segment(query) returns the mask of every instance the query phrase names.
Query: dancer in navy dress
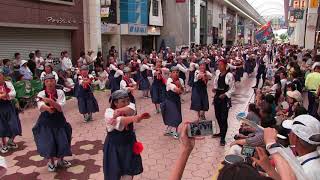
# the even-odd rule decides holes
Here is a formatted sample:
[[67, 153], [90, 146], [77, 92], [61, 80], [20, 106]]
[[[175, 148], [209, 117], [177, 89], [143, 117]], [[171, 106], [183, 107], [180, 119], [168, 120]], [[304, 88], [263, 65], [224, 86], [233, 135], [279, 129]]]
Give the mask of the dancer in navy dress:
[[133, 123], [139, 123], [141, 120], [150, 118], [150, 116], [147, 112], [141, 115], [135, 115], [136, 111], [135, 104], [130, 103], [130, 99], [128, 93], [123, 90], [119, 90], [112, 93], [111, 98], [111, 108], [106, 109], [105, 115], [105, 119], [108, 133], [105, 140], [104, 145], [103, 167], [104, 171], [104, 179], [108, 180], [133, 179], [133, 176], [143, 173], [142, 159], [140, 155], [141, 151], [141, 143], [137, 142]]
[[117, 69], [115, 70], [114, 77], [111, 83], [112, 83], [111, 88], [111, 93], [115, 92], [115, 91], [120, 89], [120, 83], [122, 79], [123, 76], [124, 62], [121, 61], [117, 63]]
[[227, 62], [224, 60], [220, 60], [218, 64], [218, 69], [215, 76], [213, 87], [213, 92], [215, 92], [214, 100], [215, 114], [220, 129], [220, 133], [219, 134], [215, 134], [214, 133], [213, 138], [220, 137], [220, 144], [221, 146], [225, 146], [225, 139], [228, 127], [228, 113], [231, 106], [231, 96], [235, 89], [235, 81], [232, 73], [230, 73], [227, 69]]
[[206, 62], [202, 60], [199, 64], [200, 66], [198, 71], [197, 69], [195, 73], [194, 84], [192, 90], [191, 101], [191, 105], [190, 109], [198, 112], [198, 119], [201, 120], [205, 120], [205, 112], [209, 110], [209, 105], [207, 88], [207, 84], [212, 75], [209, 71], [206, 70]]
[[188, 73], [188, 68], [183, 64], [183, 60], [181, 56], [178, 56], [177, 59], [177, 64], [176, 66], [179, 70], [179, 79], [180, 77], [183, 81], [185, 85], [186, 75], [187, 71]]
[[183, 81], [179, 76], [179, 70], [177, 67], [173, 66], [171, 69], [171, 74], [166, 83], [166, 97], [163, 103], [161, 103], [161, 111], [164, 123], [167, 127], [165, 134], [166, 135], [172, 136], [177, 139], [179, 138], [177, 131], [178, 126], [179, 126], [182, 121], [181, 104], [181, 100], [180, 96], [184, 91], [184, 86]]
[[196, 62], [197, 60], [195, 54], [192, 54], [190, 61], [189, 74], [188, 84], [190, 88], [191, 87], [192, 89], [194, 82], [194, 80], [195, 72], [198, 68], [199, 70], [199, 66]]
[[140, 69], [139, 69], [141, 64], [141, 60], [138, 59], [138, 55], [136, 53], [133, 58], [133, 61], [132, 59], [130, 63], [131, 65], [131, 71], [132, 77], [136, 82], [139, 81], [140, 75]]
[[155, 104], [156, 112], [156, 113], [160, 113], [160, 102], [161, 104], [164, 100], [166, 91], [166, 80], [163, 73], [168, 72], [169, 72], [169, 69], [162, 67], [162, 60], [160, 59], [158, 59], [156, 63], [156, 65], [152, 73], [153, 75], [153, 82], [152, 84], [150, 93], [151, 93], [152, 102]]
[[133, 78], [131, 78], [131, 71], [129, 67], [125, 67], [123, 71], [124, 73], [124, 75], [120, 83], [120, 88], [121, 90], [125, 90], [128, 93], [130, 100], [131, 103], [136, 104], [135, 98], [133, 94], [133, 91], [137, 89], [137, 84]]
[[[20, 135], [21, 137], [22, 131], [20, 121], [18, 114], [14, 105], [11, 101], [15, 96], [16, 92], [13, 85], [10, 81], [5, 81], [5, 77], [4, 77], [2, 69], [0, 69], [0, 136], [2, 139], [2, 147], [0, 151], [3, 153], [5, 153], [9, 151], [9, 149], [14, 149], [18, 148], [18, 146], [14, 141], [15, 136]], [[8, 142], [6, 142], [6, 138], [9, 138]]]
[[[39, 92], [38, 97], [38, 107], [41, 112], [37, 122], [32, 130], [37, 148], [37, 150], [41, 157], [43, 157], [49, 160], [48, 165], [48, 171], [52, 172], [56, 170], [56, 167], [66, 168], [71, 166], [71, 163], [65, 160], [64, 161], [64, 157], [72, 155], [71, 150], [71, 140], [72, 130], [71, 125], [67, 122], [65, 117], [63, 113], [63, 107], [66, 101], [64, 92], [62, 90], [56, 89], [56, 81], [53, 75], [50, 74], [44, 77], [44, 82], [45, 90]], [[59, 159], [56, 165], [53, 158], [59, 158]]]
[[148, 71], [151, 71], [152, 70], [151, 65], [152, 64], [148, 64], [148, 60], [147, 57], [143, 59], [143, 62], [140, 68], [140, 77], [139, 86], [139, 90], [142, 90], [143, 92], [143, 96], [144, 98], [148, 98], [149, 97], [148, 94], [150, 93], [148, 93], [150, 89], [150, 83], [148, 77]]
[[99, 111], [99, 107], [96, 98], [95, 98], [93, 93], [93, 89], [91, 85], [94, 79], [94, 77], [90, 74], [88, 74], [89, 70], [87, 66], [84, 65], [81, 67], [80, 74], [78, 77], [78, 83], [79, 83], [77, 96], [79, 112], [84, 115], [84, 122], [87, 122], [92, 120], [92, 113], [100, 112]]
[[110, 57], [109, 60], [110, 65], [109, 66], [109, 77], [108, 75], [109, 83], [108, 88], [111, 89], [112, 89], [112, 85], [114, 77], [115, 74], [118, 68], [117, 69], [117, 64], [115, 62], [114, 57]]

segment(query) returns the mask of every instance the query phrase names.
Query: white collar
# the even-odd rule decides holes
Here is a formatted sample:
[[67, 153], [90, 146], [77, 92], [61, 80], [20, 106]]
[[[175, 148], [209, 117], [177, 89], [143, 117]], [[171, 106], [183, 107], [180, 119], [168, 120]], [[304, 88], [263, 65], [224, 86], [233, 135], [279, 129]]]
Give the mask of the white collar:
[[300, 163], [304, 163], [310, 159], [316, 158], [316, 157], [320, 158], [319, 156], [320, 156], [319, 152], [317, 151], [315, 151], [304, 155], [297, 158], [298, 159]]

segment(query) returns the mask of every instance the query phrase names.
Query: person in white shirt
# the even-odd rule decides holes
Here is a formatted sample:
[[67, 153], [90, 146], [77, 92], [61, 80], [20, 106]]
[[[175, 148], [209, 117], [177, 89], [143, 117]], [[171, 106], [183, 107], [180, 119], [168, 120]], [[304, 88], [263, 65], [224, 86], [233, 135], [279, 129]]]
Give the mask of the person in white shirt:
[[53, 65], [49, 63], [47, 63], [46, 62], [45, 67], [44, 71], [41, 73], [40, 77], [40, 80], [43, 81], [46, 75], [50, 74], [54, 75], [56, 81], [57, 83], [59, 78], [58, 75], [54, 70], [53, 72]]
[[195, 70], [194, 84], [192, 90], [191, 101], [191, 105], [190, 109], [196, 111], [197, 111], [199, 120], [205, 120], [205, 112], [209, 110], [209, 102], [208, 98], [207, 85], [208, 81], [212, 78], [212, 74], [208, 71], [206, 69], [206, 62], [203, 60], [199, 62], [199, 66], [200, 64], [199, 70]]
[[[187, 67], [183, 64], [183, 60], [181, 56], [177, 56], [176, 61], [177, 59], [177, 64], [176, 66], [179, 70], [179, 78], [181, 78], [183, 80], [185, 86], [186, 83], [185, 84], [186, 79], [186, 75], [188, 72], [189, 71]], [[185, 90], [186, 88], [184, 85]]]
[[149, 59], [145, 58], [142, 63], [143, 63], [140, 68], [140, 72], [141, 76], [140, 77], [139, 90], [142, 90], [143, 92], [143, 97], [145, 98], [149, 98], [150, 83], [148, 77], [148, 72], [150, 72], [152, 71], [151, 64], [148, 64], [148, 60]]
[[[72, 155], [71, 150], [71, 145], [72, 129], [71, 125], [67, 122], [63, 112], [63, 107], [66, 101], [64, 92], [62, 90], [56, 89], [56, 84], [55, 77], [51, 74], [49, 74], [45, 77], [44, 82], [45, 90], [38, 93], [37, 98], [38, 104], [37, 102], [38, 108], [41, 113], [35, 125], [32, 129], [35, 142], [37, 147], [37, 151], [40, 155], [40, 156], [49, 160], [48, 165], [48, 171], [52, 172], [56, 170], [56, 168], [67, 168], [71, 166], [71, 162], [64, 160], [64, 157]], [[58, 161], [56, 165], [54, 158], [58, 158]]]
[[87, 64], [86, 61], [86, 57], [85, 52], [81, 51], [80, 53], [80, 57], [77, 61], [78, 68], [79, 67], [83, 66], [81, 65], [86, 65]]
[[128, 179], [132, 180], [134, 176], [142, 173], [143, 171], [141, 154], [142, 148], [142, 144], [136, 141], [136, 135], [134, 129], [134, 123], [140, 123], [142, 120], [151, 118], [148, 113], [144, 113], [140, 115], [136, 115], [136, 109], [135, 104], [131, 103], [129, 97], [128, 93], [124, 90], [118, 90], [113, 92], [111, 96], [111, 107], [106, 109], [105, 114], [105, 122], [107, 129], [107, 135], [105, 139], [103, 151], [103, 161], [104, 159], [103, 167], [105, 179], [116, 180], [124, 179]]
[[[320, 155], [317, 149], [320, 144], [320, 123], [317, 119], [310, 115], [301, 115], [291, 120], [285, 120], [282, 124], [283, 128], [291, 130], [289, 138], [290, 145], [295, 147], [294, 149], [298, 156], [297, 159], [300, 164], [301, 169], [302, 168], [305, 175], [304, 177], [309, 180], [319, 180], [320, 174]], [[280, 153], [280, 155], [283, 148], [280, 144], [276, 143], [277, 135], [276, 130], [268, 128], [269, 129], [265, 129], [264, 137], [266, 148], [272, 157]], [[298, 164], [296, 168], [299, 168]]]
[[192, 88], [194, 83], [194, 81], [195, 71], [199, 69], [199, 65], [196, 63], [196, 59], [197, 60], [195, 55], [193, 53], [190, 58], [189, 74], [188, 86]]
[[130, 102], [135, 104], [135, 99], [133, 95], [133, 91], [137, 89], [137, 83], [133, 80], [135, 79], [131, 78], [131, 71], [129, 67], [125, 67], [123, 71], [124, 74], [120, 83], [120, 90], [124, 90], [128, 93], [130, 100]]
[[171, 71], [170, 78], [167, 79], [166, 86], [166, 96], [164, 102], [160, 105], [161, 107], [161, 111], [164, 123], [167, 127], [165, 134], [167, 136], [173, 136], [173, 138], [178, 139], [179, 137], [177, 130], [178, 127], [182, 121], [181, 103], [181, 99], [180, 96], [184, 91], [184, 85], [183, 81], [179, 76], [179, 68], [175, 66], [174, 65], [171, 69]]
[[68, 52], [67, 51], [63, 51], [65, 52], [62, 52], [63, 58], [62, 56], [61, 64], [61, 68], [63, 71], [67, 71], [72, 69], [73, 65], [71, 60], [68, 56]]
[[98, 75], [97, 80], [96, 82], [98, 83], [100, 90], [102, 90], [106, 88], [106, 84], [108, 81], [108, 74], [106, 70], [104, 70], [102, 66], [97, 66], [96, 69], [97, 69], [97, 73]]
[[[5, 153], [12, 149], [14, 149], [18, 148], [18, 146], [14, 141], [15, 136], [20, 135], [20, 137], [22, 132], [20, 120], [15, 108], [12, 104], [11, 100], [16, 96], [16, 92], [13, 85], [10, 81], [5, 81], [5, 78], [3, 74], [3, 70], [1, 68], [0, 71], [0, 115], [1, 119], [0, 124], [0, 137], [2, 140], [2, 146], [0, 150], [3, 153]], [[8, 141], [6, 141], [7, 139], [8, 137]]]
[[36, 50], [35, 52], [35, 56], [36, 70], [36, 76], [39, 77], [40, 77], [41, 72], [44, 70], [44, 65], [45, 61], [44, 60], [41, 56], [41, 54], [40, 50]]
[[228, 116], [229, 110], [231, 106], [231, 96], [232, 94], [235, 90], [235, 82], [233, 74], [228, 71], [227, 68], [227, 62], [224, 60], [220, 60], [218, 65], [218, 69], [216, 72], [216, 74], [213, 85], [213, 91], [215, 94], [214, 98], [215, 114], [217, 120], [219, 125], [220, 130], [220, 134], [215, 134], [214, 133], [213, 138], [220, 137], [220, 145], [224, 147], [226, 143], [225, 139], [228, 128]]

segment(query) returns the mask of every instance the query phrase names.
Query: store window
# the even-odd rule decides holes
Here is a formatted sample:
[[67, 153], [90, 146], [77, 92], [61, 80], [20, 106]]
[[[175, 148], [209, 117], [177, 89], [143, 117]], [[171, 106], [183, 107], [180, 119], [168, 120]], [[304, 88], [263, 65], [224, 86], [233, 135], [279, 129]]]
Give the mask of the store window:
[[159, 16], [159, 1], [157, 0], [153, 0], [152, 3], [152, 8], [153, 6], [152, 11], [152, 15], [155, 16]]

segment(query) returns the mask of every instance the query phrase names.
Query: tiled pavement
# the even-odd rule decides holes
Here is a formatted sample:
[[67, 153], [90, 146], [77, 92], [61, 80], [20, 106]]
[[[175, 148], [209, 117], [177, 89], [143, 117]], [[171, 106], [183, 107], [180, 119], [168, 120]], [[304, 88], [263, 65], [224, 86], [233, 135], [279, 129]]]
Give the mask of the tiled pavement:
[[[104, 112], [108, 105], [109, 92], [96, 92], [95, 94], [100, 106], [100, 112], [94, 115], [94, 122], [82, 123], [82, 117], [78, 112], [76, 99], [69, 100], [64, 108], [65, 115], [73, 128], [72, 151], [74, 156], [66, 158], [72, 162], [72, 167], [66, 170], [59, 170], [54, 173], [47, 172], [46, 162], [37, 153], [31, 130], [37, 119], [39, 114], [38, 109], [31, 109], [26, 111], [20, 115], [23, 128], [23, 136], [15, 138], [19, 145], [19, 149], [2, 155], [6, 158], [8, 169], [7, 175], [2, 179], [7, 180], [28, 180], [39, 179], [43, 180], [60, 179], [76, 179], [80, 180], [93, 179], [103, 179], [102, 163], [103, 155], [102, 151], [104, 139], [106, 135], [103, 117]], [[180, 142], [169, 137], [163, 136], [164, 126], [160, 115], [154, 115], [154, 106], [149, 99], [142, 99], [139, 91], [136, 94], [138, 112], [147, 112], [152, 113], [152, 118], [135, 125], [138, 140], [144, 144], [144, 150], [142, 154], [144, 169], [143, 173], [133, 179], [146, 180], [153, 179], [162, 180], [166, 180], [178, 155]], [[219, 146], [219, 140], [207, 136], [204, 140], [198, 141], [189, 159], [183, 175], [183, 180], [211, 180], [224, 156], [224, 154], [229, 147], [228, 145], [224, 148]], [[229, 128], [227, 140], [230, 143], [238, 128], [239, 124], [235, 118], [235, 114], [246, 109], [248, 101], [252, 98], [253, 91], [251, 87], [254, 79], [244, 77], [241, 83], [236, 84], [236, 92], [233, 97], [233, 106], [229, 113]], [[196, 118], [196, 113], [190, 110], [190, 92], [182, 97], [186, 102], [182, 105], [184, 120], [192, 120]], [[210, 104], [210, 109], [207, 115], [207, 119], [214, 119], [214, 107]], [[209, 97], [211, 102], [212, 96], [210, 91]]]

